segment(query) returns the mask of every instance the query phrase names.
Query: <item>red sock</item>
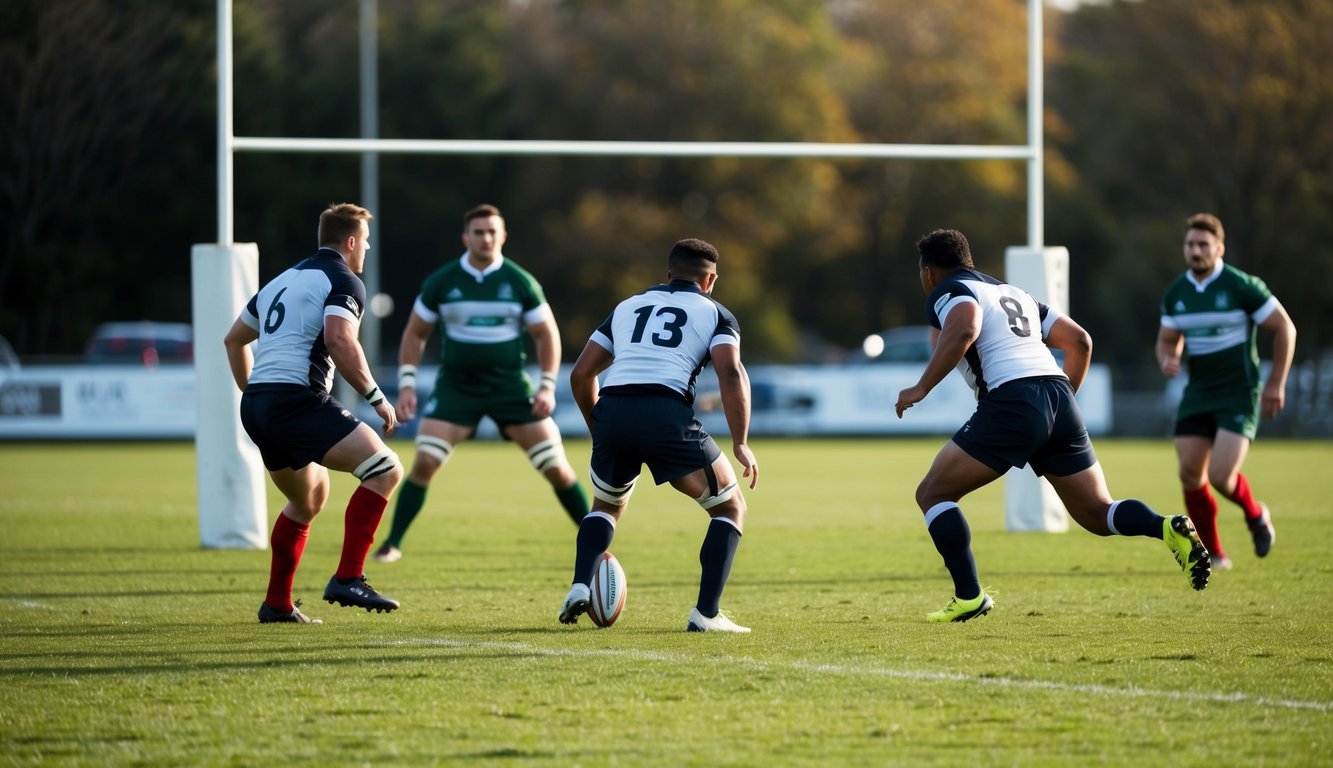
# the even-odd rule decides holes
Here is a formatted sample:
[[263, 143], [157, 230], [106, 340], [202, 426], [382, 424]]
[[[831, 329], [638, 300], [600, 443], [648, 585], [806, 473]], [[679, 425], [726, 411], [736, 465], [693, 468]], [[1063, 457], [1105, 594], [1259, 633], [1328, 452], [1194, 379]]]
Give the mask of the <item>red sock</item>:
[[271, 564], [270, 577], [265, 602], [272, 609], [279, 612], [289, 612], [293, 610], [292, 591], [294, 576], [308, 538], [309, 524], [301, 524], [282, 514], [278, 514], [271, 536]]
[[1184, 492], [1185, 504], [1188, 516], [1192, 521], [1201, 541], [1212, 555], [1223, 556], [1217, 524], [1218, 506], [1206, 482], [1201, 488]]
[[375, 534], [389, 500], [360, 485], [349, 500], [345, 516], [345, 531], [341, 557], [335, 577], [340, 579], [357, 578], [364, 575], [364, 565], [366, 557], [374, 540]]
[[1262, 508], [1254, 498], [1248, 481], [1243, 474], [1238, 473], [1235, 487], [1231, 495], [1223, 494], [1242, 508], [1247, 521], [1257, 520], [1262, 514]]

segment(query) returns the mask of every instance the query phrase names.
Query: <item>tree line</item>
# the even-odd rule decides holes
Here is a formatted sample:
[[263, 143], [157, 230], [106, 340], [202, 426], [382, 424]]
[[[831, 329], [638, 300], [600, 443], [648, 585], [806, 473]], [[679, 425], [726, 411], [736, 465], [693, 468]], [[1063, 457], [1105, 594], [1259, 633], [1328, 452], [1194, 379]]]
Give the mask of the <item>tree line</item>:
[[[1026, 140], [1026, 0], [514, 0], [382, 0], [378, 4], [379, 130], [383, 138], [1025, 144]], [[460, 252], [461, 213], [479, 201], [500, 205], [511, 229], [507, 252], [544, 283], [571, 358], [618, 299], [661, 279], [670, 243], [687, 235], [708, 238], [724, 254], [717, 296], [740, 316], [751, 361], [832, 360], [877, 329], [923, 322], [913, 243], [930, 228], [954, 226], [969, 235], [980, 269], [1002, 276], [1004, 248], [1027, 242], [1023, 161], [391, 156], [380, 160], [380, 224], [371, 236], [381, 262], [381, 287], [397, 301], [382, 327], [388, 361], [422, 277]], [[1160, 292], [1181, 269], [1184, 217], [1205, 209], [1228, 226], [1228, 260], [1265, 278], [1300, 327], [1298, 359], [1328, 345], [1333, 322], [1333, 282], [1310, 277], [1333, 263], [1333, 97], [1333, 3], [1323, 0], [1117, 0], [1045, 12], [1046, 243], [1071, 249], [1071, 309], [1097, 340], [1096, 359], [1133, 371], [1151, 368]], [[12, 0], [0, 5], [0, 69], [11, 83], [0, 93], [0, 217], [5, 232], [0, 270], [0, 331], [22, 356], [77, 353], [97, 322], [123, 319], [190, 320], [189, 249], [216, 237], [215, 6], [212, 0]], [[359, 136], [358, 0], [234, 0], [236, 134], [248, 136]], [[356, 201], [361, 193], [359, 157], [247, 153], [236, 155], [236, 240], [259, 243], [263, 280], [314, 249], [314, 216], [330, 201]]]

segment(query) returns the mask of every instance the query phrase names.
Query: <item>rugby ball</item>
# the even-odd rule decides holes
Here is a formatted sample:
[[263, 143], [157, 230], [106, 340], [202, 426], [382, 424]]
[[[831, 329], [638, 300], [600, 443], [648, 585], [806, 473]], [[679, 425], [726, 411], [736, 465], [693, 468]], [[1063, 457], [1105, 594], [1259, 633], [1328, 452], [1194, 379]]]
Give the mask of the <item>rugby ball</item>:
[[615, 623], [620, 615], [625, 604], [627, 588], [625, 573], [619, 561], [609, 552], [604, 552], [598, 560], [590, 587], [590, 599], [587, 612], [593, 623], [599, 627], [608, 627]]

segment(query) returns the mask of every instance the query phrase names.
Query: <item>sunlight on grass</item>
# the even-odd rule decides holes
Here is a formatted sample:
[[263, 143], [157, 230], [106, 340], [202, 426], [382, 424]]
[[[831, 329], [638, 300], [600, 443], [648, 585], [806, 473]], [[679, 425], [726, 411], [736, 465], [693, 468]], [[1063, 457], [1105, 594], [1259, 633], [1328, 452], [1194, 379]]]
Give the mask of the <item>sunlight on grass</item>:
[[[258, 625], [255, 616], [267, 578], [268, 552], [202, 550], [198, 544], [193, 446], [185, 444], [0, 444], [5, 480], [0, 516], [11, 589], [1, 598], [0, 743], [7, 764], [231, 765], [235, 764], [682, 765], [1124, 765], [1333, 764], [1333, 645], [1325, 606], [1333, 595], [1325, 532], [1333, 505], [1312, 479], [1333, 457], [1326, 443], [1264, 441], [1251, 453], [1246, 472], [1274, 512], [1279, 538], [1270, 558], [1250, 555], [1238, 509], [1223, 507], [1222, 531], [1236, 565], [1199, 594], [1191, 591], [1165, 548], [1156, 540], [1005, 533], [999, 484], [965, 500], [982, 579], [999, 593], [993, 614], [964, 625], [926, 625], [923, 614], [947, 602], [951, 585], [910, 499], [940, 440], [765, 441], [756, 446], [764, 471], [722, 607], [754, 635], [721, 637], [681, 632], [697, 588], [698, 550], [707, 520], [695, 505], [666, 488], [640, 487], [611, 547], [628, 571], [629, 603], [615, 628], [561, 627], [555, 619], [572, 567], [574, 531], [545, 484], [511, 444], [477, 443], [464, 446], [435, 484], [398, 564], [368, 566], [372, 583], [404, 605], [388, 616], [335, 608], [318, 599], [341, 545], [341, 508], [353, 486], [336, 478], [331, 507], [315, 524], [295, 588], [322, 626]], [[1115, 496], [1139, 496], [1166, 514], [1180, 511], [1170, 442], [1102, 442], [1098, 448]], [[570, 443], [575, 466], [586, 466], [588, 444]]]

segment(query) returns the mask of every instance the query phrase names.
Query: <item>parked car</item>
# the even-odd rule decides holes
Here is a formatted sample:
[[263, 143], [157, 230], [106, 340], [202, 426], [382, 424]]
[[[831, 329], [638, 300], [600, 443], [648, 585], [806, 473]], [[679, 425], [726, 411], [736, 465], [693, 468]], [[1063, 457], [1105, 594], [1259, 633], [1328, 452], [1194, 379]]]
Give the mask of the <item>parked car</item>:
[[136, 322], [106, 322], [98, 326], [86, 346], [85, 361], [91, 364], [122, 364], [152, 366], [175, 363], [191, 363], [193, 359], [192, 325], [183, 323], [140, 321]]

